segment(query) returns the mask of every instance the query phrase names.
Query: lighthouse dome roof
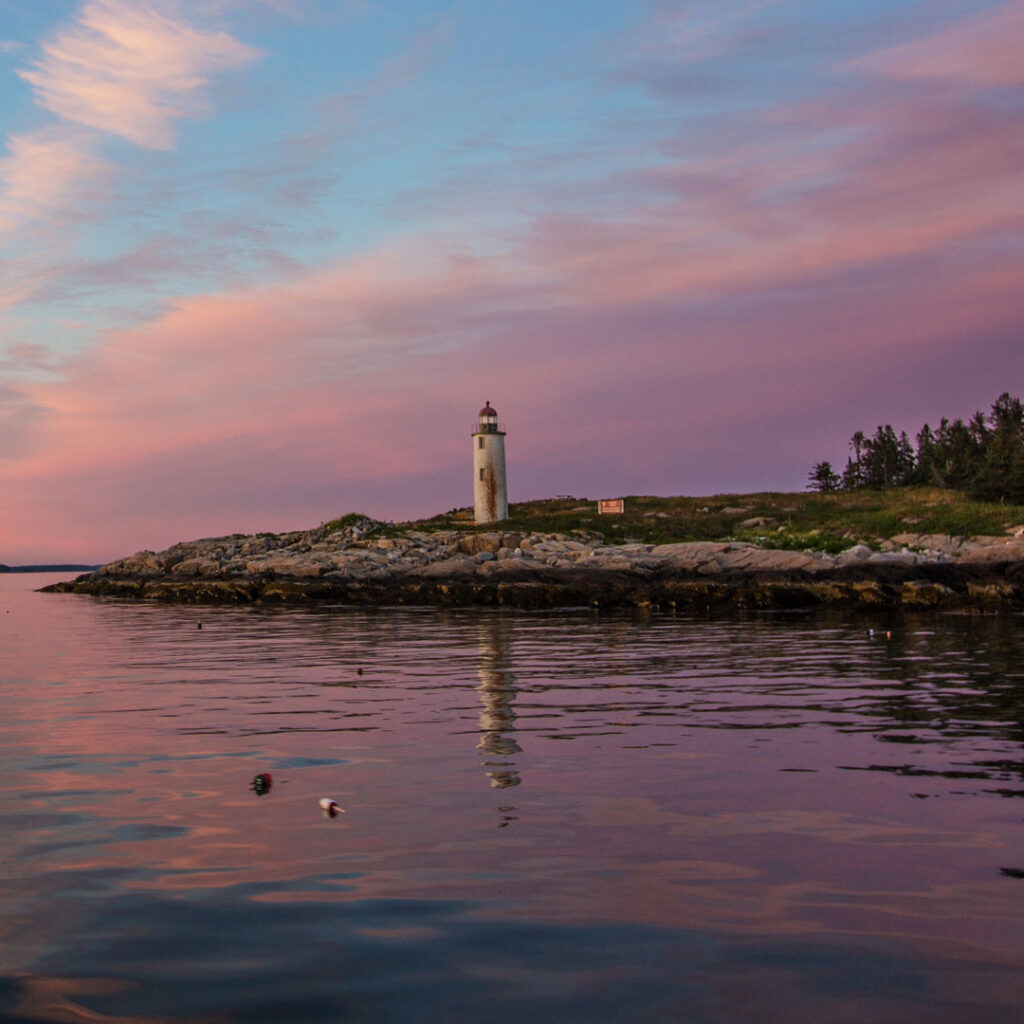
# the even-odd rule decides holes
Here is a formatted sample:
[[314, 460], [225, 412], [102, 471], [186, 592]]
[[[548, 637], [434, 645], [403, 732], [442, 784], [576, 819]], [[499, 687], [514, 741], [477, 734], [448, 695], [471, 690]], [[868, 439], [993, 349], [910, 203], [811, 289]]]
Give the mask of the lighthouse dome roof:
[[496, 416], [497, 414], [495, 410], [491, 407], [489, 401], [485, 403], [485, 407], [481, 409], [478, 415], [482, 417], [485, 416]]

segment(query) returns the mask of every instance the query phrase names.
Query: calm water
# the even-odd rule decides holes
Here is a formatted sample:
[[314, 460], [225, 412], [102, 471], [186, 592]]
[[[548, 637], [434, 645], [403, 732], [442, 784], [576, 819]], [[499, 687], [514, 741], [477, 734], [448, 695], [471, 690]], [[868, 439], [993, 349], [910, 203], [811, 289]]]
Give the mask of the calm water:
[[[218, 609], [134, 605], [31, 592], [48, 578], [0, 575], [0, 759], [4, 788], [1, 810], [0, 1021], [128, 1022], [746, 1022], [1010, 1022], [1024, 1019], [1024, 625], [1020, 618], [941, 617], [900, 623], [773, 615], [740, 620], [483, 612]], [[271, 773], [272, 789], [260, 797], [249, 787], [256, 773]], [[317, 804], [333, 797], [348, 813], [326, 818]]]

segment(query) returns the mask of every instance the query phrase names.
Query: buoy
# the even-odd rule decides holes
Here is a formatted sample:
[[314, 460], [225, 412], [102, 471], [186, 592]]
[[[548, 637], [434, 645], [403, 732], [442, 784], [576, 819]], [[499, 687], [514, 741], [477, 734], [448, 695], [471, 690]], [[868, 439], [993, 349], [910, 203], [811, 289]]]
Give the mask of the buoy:
[[250, 788], [256, 795], [261, 796], [269, 792], [273, 784], [272, 776], [268, 773], [259, 773], [253, 779]]
[[332, 818], [341, 813], [345, 813], [344, 809], [340, 808], [338, 804], [332, 799], [327, 797], [324, 797], [319, 800], [319, 806], [324, 815]]

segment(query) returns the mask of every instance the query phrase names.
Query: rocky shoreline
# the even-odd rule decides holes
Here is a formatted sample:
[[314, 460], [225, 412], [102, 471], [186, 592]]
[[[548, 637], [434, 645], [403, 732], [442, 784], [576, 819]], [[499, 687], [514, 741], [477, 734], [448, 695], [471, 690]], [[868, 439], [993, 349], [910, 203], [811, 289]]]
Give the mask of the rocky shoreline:
[[525, 608], [584, 606], [603, 608], [640, 607], [699, 610], [836, 607], [1024, 611], [1024, 536], [957, 538], [946, 535], [900, 534], [874, 550], [860, 543], [835, 556], [820, 552], [776, 550], [734, 541], [607, 545], [599, 535], [577, 530], [570, 534], [400, 530], [365, 518], [345, 526], [282, 534], [237, 535], [179, 543], [161, 552], [143, 551], [72, 580], [47, 587], [46, 591], [184, 603], [331, 602], [355, 605], [495, 605]]

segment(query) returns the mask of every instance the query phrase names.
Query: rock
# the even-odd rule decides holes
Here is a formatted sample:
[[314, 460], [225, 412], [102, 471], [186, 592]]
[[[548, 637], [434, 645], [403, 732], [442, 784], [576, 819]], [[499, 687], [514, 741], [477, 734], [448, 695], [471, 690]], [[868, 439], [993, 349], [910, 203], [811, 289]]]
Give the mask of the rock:
[[334, 568], [333, 559], [320, 553], [281, 555], [267, 555], [247, 563], [248, 572], [254, 574], [270, 573], [275, 575], [297, 577], [315, 577]]
[[476, 575], [484, 579], [521, 580], [536, 580], [551, 569], [547, 564], [530, 559], [513, 559], [486, 561], [478, 565]]
[[902, 551], [884, 551], [876, 552], [869, 556], [866, 561], [870, 564], [891, 565], [906, 565], [910, 566], [918, 564], [918, 555], [913, 552], [904, 550]]
[[889, 603], [884, 589], [878, 581], [857, 581], [851, 586], [858, 600], [861, 604], [873, 605], [880, 605]]
[[735, 546], [725, 542], [715, 542], [701, 541], [674, 543], [656, 546], [648, 553], [653, 557], [662, 559], [679, 568], [693, 568], [705, 562], [717, 554]]
[[318, 600], [335, 596], [335, 591], [329, 582], [323, 581], [275, 580], [265, 584], [260, 591], [260, 598], [265, 601], [274, 601], [289, 602], [299, 600]]
[[432, 580], [439, 579], [470, 579], [474, 577], [477, 565], [473, 559], [464, 555], [460, 555], [451, 558], [433, 562], [427, 565], [412, 569], [409, 574], [411, 578]]
[[721, 553], [715, 556], [715, 560], [724, 571], [790, 572], [795, 570], [816, 571], [826, 567], [825, 563], [803, 552], [750, 547]]
[[957, 561], [961, 563], [994, 563], [1015, 562], [1024, 560], [1024, 538], [1002, 537], [1004, 538], [972, 538], [963, 544]]
[[858, 544], [841, 552], [838, 558], [838, 565], [847, 565], [853, 563], [866, 561], [874, 554], [873, 550], [868, 546], [863, 544]]
[[260, 589], [256, 581], [246, 580], [195, 580], [159, 580], [146, 583], [140, 595], [148, 599], [177, 603], [209, 603], [213, 604], [236, 603], [247, 603], [257, 599], [260, 595]]
[[495, 533], [479, 533], [464, 535], [458, 542], [458, 550], [465, 554], [474, 555], [484, 551], [496, 554], [502, 546], [501, 534]]
[[205, 577], [218, 576], [221, 572], [220, 564], [208, 558], [194, 557], [185, 559], [175, 564], [172, 570], [173, 575], [186, 577], [190, 576]]
[[722, 572], [722, 566], [716, 558], [712, 557], [701, 562], [694, 567], [694, 571], [701, 575], [714, 575]]
[[968, 596], [972, 602], [983, 607], [999, 608], [1019, 604], [1021, 595], [1018, 589], [1013, 584], [1003, 581], [985, 584], [969, 583], [967, 589]]
[[949, 602], [956, 595], [953, 590], [943, 585], [925, 580], [913, 580], [903, 583], [899, 597], [904, 607], [935, 607]]
[[[597, 554], [587, 559], [587, 569], [606, 569], [613, 570], [628, 571], [636, 567], [634, 562], [626, 556], [619, 555]], [[571, 567], [573, 563], [569, 562], [565, 563]]]

